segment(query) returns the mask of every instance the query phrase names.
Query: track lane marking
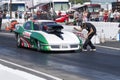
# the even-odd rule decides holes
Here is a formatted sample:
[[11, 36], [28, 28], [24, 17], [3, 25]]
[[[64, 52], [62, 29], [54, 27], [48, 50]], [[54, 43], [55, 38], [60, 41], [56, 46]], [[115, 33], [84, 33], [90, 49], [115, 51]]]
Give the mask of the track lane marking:
[[97, 47], [108, 48], [109, 49], [120, 50], [120, 48], [109, 47], [107, 46], [96, 45]]
[[37, 73], [41, 75], [43, 75], [56, 80], [64, 80], [57, 77], [51, 75], [38, 71], [35, 70], [21, 65], [15, 63], [2, 59], [0, 59], [0, 61], [13, 65], [27, 70]]

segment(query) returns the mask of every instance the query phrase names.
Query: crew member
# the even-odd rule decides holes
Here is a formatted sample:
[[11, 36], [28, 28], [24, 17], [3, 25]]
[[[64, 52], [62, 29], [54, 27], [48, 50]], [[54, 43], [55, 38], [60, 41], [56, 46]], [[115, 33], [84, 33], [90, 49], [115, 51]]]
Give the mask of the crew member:
[[82, 23], [81, 28], [79, 29], [75, 27], [73, 28], [76, 30], [81, 32], [84, 28], [85, 29], [88, 31], [86, 38], [86, 39], [83, 45], [83, 49], [81, 50], [86, 51], [87, 51], [87, 46], [89, 45], [91, 47], [90, 51], [96, 51], [96, 47], [92, 44], [91, 40], [92, 38], [96, 33], [96, 29], [94, 25], [90, 23]]
[[1, 11], [0, 13], [0, 29], [1, 31], [2, 21], [2, 16], [3, 16]]

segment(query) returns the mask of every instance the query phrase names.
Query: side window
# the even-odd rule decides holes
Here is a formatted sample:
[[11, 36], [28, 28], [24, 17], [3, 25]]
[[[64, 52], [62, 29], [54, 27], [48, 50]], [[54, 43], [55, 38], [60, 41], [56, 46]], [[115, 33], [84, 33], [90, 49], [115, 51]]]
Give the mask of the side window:
[[41, 24], [40, 27], [41, 30], [44, 30], [44, 24]]
[[40, 30], [42, 30], [43, 26], [43, 24], [41, 22], [39, 25]]
[[33, 29], [31, 27], [31, 26], [30, 22], [27, 22], [24, 27], [24, 29], [29, 30]]
[[35, 30], [39, 30], [39, 28], [38, 24], [33, 23], [34, 29]]

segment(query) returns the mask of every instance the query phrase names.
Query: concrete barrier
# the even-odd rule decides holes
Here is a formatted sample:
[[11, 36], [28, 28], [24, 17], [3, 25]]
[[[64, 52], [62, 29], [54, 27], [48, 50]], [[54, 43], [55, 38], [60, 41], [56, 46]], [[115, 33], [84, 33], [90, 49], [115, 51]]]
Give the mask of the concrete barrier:
[[[97, 30], [97, 34], [96, 38], [92, 39], [93, 42], [97, 44], [101, 42], [104, 43], [106, 41], [113, 40], [117, 40], [118, 36], [116, 35], [118, 35], [119, 27], [118, 28], [119, 23], [115, 22], [89, 22], [91, 23], [95, 26]], [[68, 31], [74, 32], [73, 27], [78, 27], [79, 29], [79, 26], [68, 25], [64, 25], [64, 29]], [[86, 34], [86, 31], [81, 32], [84, 34]]]
[[94, 26], [95, 24], [96, 30], [97, 28], [97, 33], [99, 36], [101, 38], [104, 32], [105, 41], [106, 40], [117, 40], [117, 36], [119, 29], [118, 24], [119, 26], [119, 23], [113, 22], [91, 22]]

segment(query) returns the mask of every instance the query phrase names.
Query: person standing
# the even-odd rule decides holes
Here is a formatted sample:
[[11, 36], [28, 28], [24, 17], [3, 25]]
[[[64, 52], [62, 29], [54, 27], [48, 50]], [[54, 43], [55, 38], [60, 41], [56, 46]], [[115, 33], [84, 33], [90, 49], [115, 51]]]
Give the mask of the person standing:
[[87, 20], [90, 21], [91, 21], [91, 14], [88, 9], [87, 14]]
[[82, 51], [87, 51], [87, 46], [89, 45], [91, 47], [90, 51], [96, 51], [96, 48], [91, 41], [92, 37], [96, 34], [96, 29], [94, 25], [90, 23], [82, 23], [81, 28], [82, 29], [77, 29], [79, 28], [74, 27], [74, 29], [81, 32], [84, 28], [85, 29], [88, 31], [85, 42], [84, 42]]
[[108, 20], [108, 11], [107, 9], [104, 13], [104, 17], [103, 18], [104, 22], [107, 22]]
[[58, 15], [58, 17], [61, 17], [61, 13], [62, 15], [61, 10], [59, 10]]
[[6, 20], [7, 18], [9, 22], [10, 19], [10, 13], [8, 11], [6, 14]]
[[76, 10], [73, 15], [74, 19], [74, 25], [77, 25], [78, 27], [78, 22], [79, 16], [79, 12]]
[[15, 11], [15, 19], [19, 18], [18, 17], [18, 13], [19, 12]]
[[22, 11], [19, 11], [19, 19], [22, 19]]
[[113, 22], [114, 18], [113, 14], [113, 10], [110, 10], [109, 13], [109, 21], [112, 22]]
[[83, 22], [87, 22], [88, 20], [87, 16], [88, 14], [87, 10], [86, 12], [85, 10], [83, 13]]
[[78, 26], [80, 26], [82, 23], [83, 19], [83, 15], [82, 11], [79, 10], [78, 22]]
[[99, 21], [103, 21], [104, 11], [104, 9], [101, 9], [99, 12]]
[[2, 22], [2, 18], [3, 16], [1, 11], [0, 14], [0, 29], [1, 31]]
[[24, 15], [24, 21], [26, 22], [28, 19], [28, 15], [27, 11]]

